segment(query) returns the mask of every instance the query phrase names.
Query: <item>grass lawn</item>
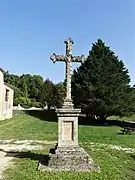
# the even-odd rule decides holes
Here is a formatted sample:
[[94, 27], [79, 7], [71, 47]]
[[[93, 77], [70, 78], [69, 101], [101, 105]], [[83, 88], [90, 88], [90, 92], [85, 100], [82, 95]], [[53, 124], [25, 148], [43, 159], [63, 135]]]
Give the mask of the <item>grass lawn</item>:
[[[93, 173], [89, 172], [85, 173], [62, 172], [52, 173], [54, 172], [40, 172], [37, 170], [38, 160], [34, 160], [31, 156], [32, 155], [26, 157], [15, 160], [14, 166], [6, 170], [5, 175], [5, 179], [8, 180], [84, 180], [134, 180], [135, 178], [135, 155], [127, 154], [124, 152], [119, 151], [115, 150], [108, 150], [104, 148], [100, 148], [100, 150], [96, 149], [91, 149], [88, 142], [87, 144], [83, 145], [86, 151], [90, 154], [94, 161], [94, 162], [99, 164], [101, 168], [101, 172], [99, 173]], [[49, 152], [39, 151], [31, 151], [33, 152], [29, 152], [30, 155], [30, 153], [41, 154], [46, 154]]]
[[[135, 134], [129, 135], [119, 135], [120, 127], [114, 126], [91, 126], [79, 125], [79, 140], [80, 144], [92, 157], [95, 163], [99, 164], [101, 168], [101, 173], [76, 173], [62, 172], [52, 173], [46, 172], [48, 173], [42, 173], [36, 170], [37, 169], [38, 159], [31, 158], [31, 154], [33, 151], [29, 152], [30, 156], [19, 158], [15, 160], [15, 165], [10, 169], [6, 170], [5, 175], [6, 180], [63, 180], [63, 179], [67, 180], [71, 179], [79, 180], [83, 179], [88, 180], [135, 180], [135, 154], [127, 153], [123, 151], [111, 149], [98, 145], [100, 143], [108, 144], [119, 145], [123, 147], [130, 147], [135, 148]], [[47, 118], [31, 116], [26, 114], [20, 115], [15, 115], [12, 120], [0, 121], [0, 139], [22, 139], [45, 140], [57, 140], [57, 122], [53, 121], [53, 117]], [[45, 147], [45, 151], [34, 151], [35, 154], [48, 154], [49, 148], [48, 146], [48, 152]], [[97, 144], [97, 145], [93, 147], [90, 142]]]
[[57, 122], [45, 121], [44, 121], [39, 118], [34, 117], [26, 114], [22, 114], [20, 115], [14, 115], [13, 119], [12, 120], [8, 120], [0, 121], [0, 139], [29, 139], [36, 140], [34, 139], [41, 140], [56, 140], [57, 138]]
[[[39, 117], [31, 116], [26, 114], [22, 114], [20, 115], [14, 115], [13, 119], [11, 120], [0, 121], [0, 139], [18, 139], [47, 140], [51, 141], [56, 140], [57, 140], [57, 120], [53, 120], [54, 114], [52, 117], [48, 117], [49, 115], [48, 113], [45, 118], [43, 116]], [[112, 144], [116, 145], [120, 145], [128, 147], [135, 147], [135, 135], [119, 135], [118, 132], [120, 132], [121, 127], [113, 126], [93, 126], [79, 125], [79, 140], [82, 142], [86, 142], [90, 141], [95, 142]]]

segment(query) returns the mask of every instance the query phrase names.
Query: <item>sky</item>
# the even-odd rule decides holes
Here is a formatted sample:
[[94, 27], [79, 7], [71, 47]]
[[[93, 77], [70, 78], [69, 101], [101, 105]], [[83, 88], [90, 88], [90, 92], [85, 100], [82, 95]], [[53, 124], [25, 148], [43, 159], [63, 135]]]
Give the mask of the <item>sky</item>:
[[[59, 54], [65, 54], [65, 49], [64, 40], [70, 37], [74, 40], [73, 51], [73, 55], [83, 55], [87, 56], [92, 45], [100, 37], [116, 54], [125, 64], [126, 68], [128, 68], [131, 79], [131, 85], [135, 84], [135, 7], [134, 0], [81, 0], [70, 0], [66, 1], [62, 0], [11, 0], [0, 0], [0, 67], [7, 71], [7, 70], [11, 73], [20, 75], [28, 73], [41, 75], [44, 79], [48, 78], [56, 83], [64, 80], [65, 72], [65, 66], [64, 62], [57, 62], [53, 64], [49, 57], [54, 53]], [[73, 63], [73, 69], [81, 65], [78, 63]]]

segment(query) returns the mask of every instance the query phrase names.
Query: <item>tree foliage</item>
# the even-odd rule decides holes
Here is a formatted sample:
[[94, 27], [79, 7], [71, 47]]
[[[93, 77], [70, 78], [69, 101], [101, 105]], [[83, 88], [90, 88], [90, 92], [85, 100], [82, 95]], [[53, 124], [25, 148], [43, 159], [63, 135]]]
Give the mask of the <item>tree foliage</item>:
[[123, 62], [120, 60], [118, 58], [112, 50], [107, 46], [105, 44], [101, 39], [98, 39], [96, 43], [94, 43], [87, 59], [78, 69], [74, 71], [72, 78], [72, 82], [74, 102], [76, 106], [80, 106], [84, 113], [99, 117], [101, 119], [105, 119], [109, 116], [113, 115], [117, 115], [121, 116], [125, 115], [127, 111], [133, 112], [132, 103], [131, 92], [131, 88], [129, 85], [130, 79], [128, 71], [125, 67]]
[[39, 100], [44, 107], [47, 102], [48, 107], [49, 109], [52, 105], [53, 107], [54, 102], [53, 104], [53, 92], [54, 86], [53, 82], [48, 79], [43, 83], [43, 84], [40, 90], [39, 96]]
[[44, 81], [42, 77], [40, 75], [36, 75], [24, 74], [20, 76], [12, 74], [8, 74], [10, 73], [6, 71], [4, 79], [5, 81], [6, 82], [13, 85], [14, 89], [14, 105], [22, 104], [20, 105], [24, 106], [28, 105], [29, 106], [43, 107], [47, 104], [50, 109], [51, 106], [55, 106], [58, 107], [62, 106], [63, 100], [65, 96], [65, 90], [64, 85], [63, 83], [59, 83], [55, 85], [53, 82], [48, 79], [47, 79]]
[[61, 108], [64, 102], [65, 96], [66, 96], [66, 92], [65, 83], [61, 82], [55, 85], [54, 94], [54, 103], [56, 107]]

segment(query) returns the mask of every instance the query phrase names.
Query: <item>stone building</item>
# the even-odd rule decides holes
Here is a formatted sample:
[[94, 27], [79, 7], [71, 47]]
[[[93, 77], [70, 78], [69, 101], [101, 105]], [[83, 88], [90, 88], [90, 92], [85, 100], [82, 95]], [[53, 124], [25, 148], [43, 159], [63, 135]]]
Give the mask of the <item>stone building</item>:
[[12, 118], [13, 110], [13, 97], [14, 91], [11, 85], [8, 84], [4, 82], [4, 70], [0, 68], [0, 120], [10, 119]]

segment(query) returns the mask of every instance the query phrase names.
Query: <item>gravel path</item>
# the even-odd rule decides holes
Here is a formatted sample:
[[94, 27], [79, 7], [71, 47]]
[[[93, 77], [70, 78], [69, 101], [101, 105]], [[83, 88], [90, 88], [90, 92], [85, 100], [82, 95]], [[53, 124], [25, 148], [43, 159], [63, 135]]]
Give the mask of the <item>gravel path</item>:
[[2, 180], [2, 175], [4, 170], [9, 166], [11, 162], [9, 161], [11, 161], [13, 157], [5, 157], [6, 153], [1, 151], [0, 152], [0, 180]]
[[45, 147], [45, 145], [54, 144], [57, 142], [53, 141], [42, 141], [26, 140], [0, 140], [0, 180], [4, 180], [2, 178], [3, 171], [12, 164], [11, 160], [15, 157], [6, 157], [7, 152], [13, 151], [18, 152], [18, 151], [33, 150], [44, 149]]

